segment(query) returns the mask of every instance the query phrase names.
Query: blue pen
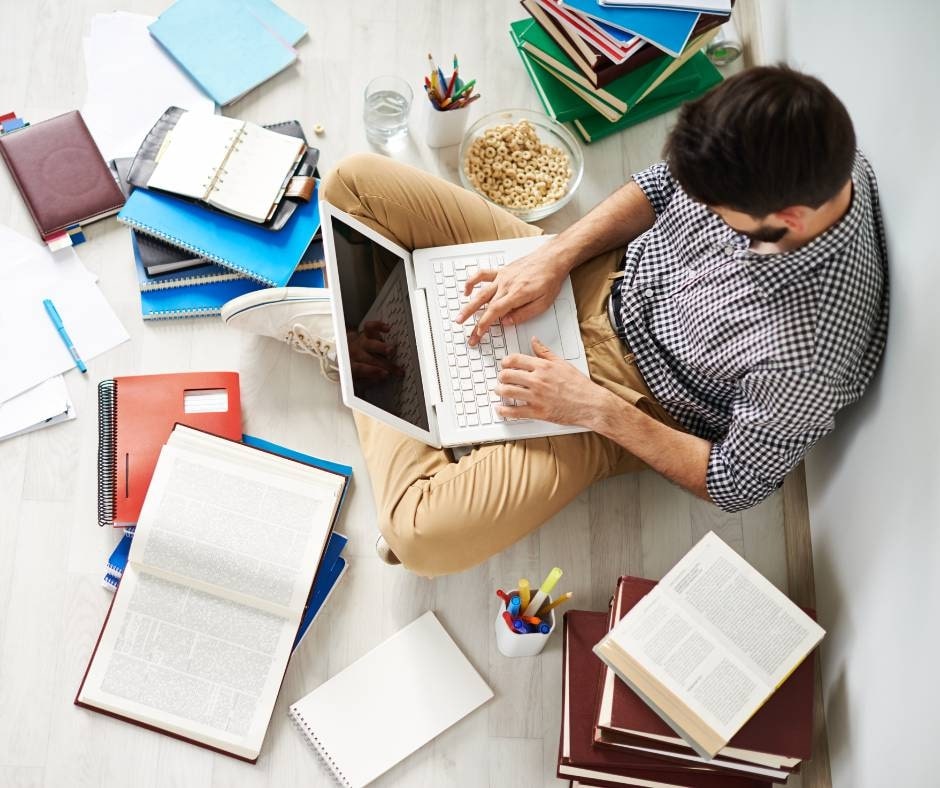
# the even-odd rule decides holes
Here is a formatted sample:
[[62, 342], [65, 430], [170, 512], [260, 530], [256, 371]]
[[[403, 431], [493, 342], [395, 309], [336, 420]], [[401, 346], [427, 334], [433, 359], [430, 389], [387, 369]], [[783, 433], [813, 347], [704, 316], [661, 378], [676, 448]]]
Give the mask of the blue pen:
[[539, 625], [538, 630], [541, 634], [549, 634], [551, 630], [550, 624], [544, 622]]
[[44, 299], [43, 302], [45, 309], [71, 356], [77, 368], [83, 373], [87, 373], [87, 368], [77, 352], [51, 299]]

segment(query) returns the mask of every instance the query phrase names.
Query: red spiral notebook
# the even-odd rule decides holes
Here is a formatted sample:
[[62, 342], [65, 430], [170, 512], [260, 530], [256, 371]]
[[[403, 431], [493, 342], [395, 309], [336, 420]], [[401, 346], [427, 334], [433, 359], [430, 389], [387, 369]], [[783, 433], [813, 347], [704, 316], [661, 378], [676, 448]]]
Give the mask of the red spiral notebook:
[[161, 450], [177, 423], [237, 441], [242, 435], [239, 380], [237, 372], [195, 372], [121, 377], [100, 382], [98, 388], [99, 424], [98, 469], [98, 524], [123, 527], [136, 523]]

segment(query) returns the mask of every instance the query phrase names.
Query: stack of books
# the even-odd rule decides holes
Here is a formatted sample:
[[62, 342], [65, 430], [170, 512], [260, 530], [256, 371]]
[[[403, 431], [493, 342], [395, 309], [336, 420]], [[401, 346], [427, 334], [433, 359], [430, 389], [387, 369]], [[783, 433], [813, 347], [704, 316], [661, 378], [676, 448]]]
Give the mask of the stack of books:
[[797, 607], [711, 532], [659, 582], [633, 577], [620, 577], [609, 613], [570, 610], [564, 619], [563, 710], [557, 776], [580, 786], [655, 785], [659, 788], [768, 788], [773, 783], [784, 783], [812, 753], [814, 662], [810, 654], [824, 634], [811, 616]]
[[732, 0], [708, 0], [709, 14], [688, 9], [685, 0], [661, 0], [655, 8], [607, 0], [521, 0], [530, 17], [512, 23], [510, 31], [515, 47], [547, 113], [560, 122], [570, 122], [583, 141], [590, 143], [672, 109], [703, 94], [721, 81], [722, 76], [702, 51], [730, 15]]
[[[296, 120], [262, 127], [220, 116], [201, 116], [172, 107], [167, 110], [142, 143], [136, 157], [112, 160], [109, 167], [128, 198], [117, 219], [132, 228], [131, 241], [139, 284], [142, 316], [145, 320], [219, 316], [222, 306], [233, 298], [264, 287], [324, 287], [323, 260], [317, 192], [318, 150], [307, 146], [303, 130]], [[221, 163], [204, 151], [224, 151], [230, 146]], [[167, 154], [174, 148], [178, 150], [175, 161]]]

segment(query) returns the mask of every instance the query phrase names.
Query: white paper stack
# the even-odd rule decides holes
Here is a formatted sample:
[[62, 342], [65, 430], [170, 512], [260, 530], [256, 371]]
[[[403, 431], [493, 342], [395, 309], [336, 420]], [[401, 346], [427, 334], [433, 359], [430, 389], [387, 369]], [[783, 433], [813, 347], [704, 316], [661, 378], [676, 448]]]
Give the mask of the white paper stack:
[[83, 39], [87, 84], [86, 102], [80, 111], [105, 160], [134, 155], [149, 130], [168, 107], [175, 106], [195, 112], [214, 113], [217, 105], [188, 76], [150, 35], [147, 26], [155, 21], [154, 17], [118, 11], [107, 14], [97, 14], [92, 19], [89, 35]]

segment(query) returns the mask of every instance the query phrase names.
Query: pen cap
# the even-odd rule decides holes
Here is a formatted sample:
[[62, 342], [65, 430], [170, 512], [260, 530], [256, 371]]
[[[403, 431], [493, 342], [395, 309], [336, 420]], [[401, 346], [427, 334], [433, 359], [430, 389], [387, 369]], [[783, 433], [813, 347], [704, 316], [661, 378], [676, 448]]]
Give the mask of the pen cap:
[[549, 631], [544, 634], [538, 631], [524, 634], [513, 633], [507, 626], [503, 614], [507, 610], [505, 602], [501, 600], [495, 619], [496, 646], [502, 655], [509, 657], [528, 657], [537, 655], [541, 652], [555, 628], [555, 611], [550, 611], [543, 621], [549, 624]]

